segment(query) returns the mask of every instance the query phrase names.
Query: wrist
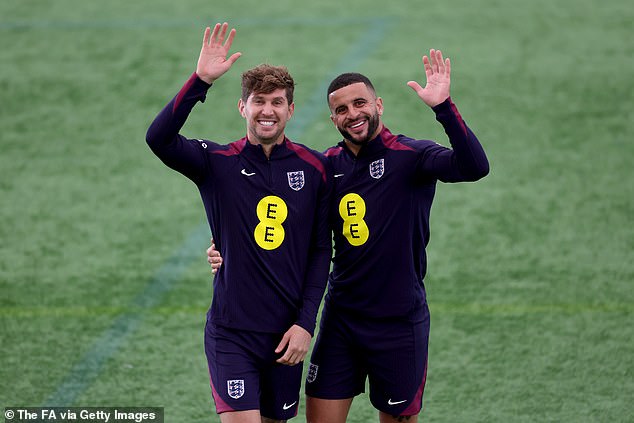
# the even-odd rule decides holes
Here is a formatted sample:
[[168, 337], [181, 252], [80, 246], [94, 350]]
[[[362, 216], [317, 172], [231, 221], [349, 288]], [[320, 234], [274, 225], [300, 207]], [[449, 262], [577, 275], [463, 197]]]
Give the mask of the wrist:
[[211, 77], [207, 75], [203, 75], [199, 73], [196, 70], [196, 76], [202, 81], [208, 84], [208, 85], [212, 85], [215, 80]]

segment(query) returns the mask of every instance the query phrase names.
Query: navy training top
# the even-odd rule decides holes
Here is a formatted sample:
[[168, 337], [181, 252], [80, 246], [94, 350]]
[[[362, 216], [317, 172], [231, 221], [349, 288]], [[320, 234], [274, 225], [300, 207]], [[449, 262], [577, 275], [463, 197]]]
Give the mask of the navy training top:
[[261, 146], [249, 143], [246, 137], [224, 146], [207, 140], [192, 140], [178, 134], [196, 102], [204, 102], [209, 86], [194, 73], [179, 92], [158, 115], [148, 129], [146, 139], [151, 149], [166, 165], [191, 179], [198, 187], [216, 246], [224, 260], [214, 280], [213, 298], [208, 317], [214, 323], [231, 328], [261, 332], [282, 333], [295, 323], [313, 334], [318, 310], [325, 288], [331, 254], [331, 237], [328, 216], [332, 191], [332, 176], [329, 163], [322, 154], [287, 139], [274, 147], [268, 159]]
[[333, 166], [335, 185], [333, 206], [334, 238], [335, 250], [325, 303], [326, 307], [351, 313], [360, 318], [404, 318], [411, 321], [419, 321], [424, 318], [423, 312], [426, 301], [424, 282], [427, 266], [425, 249], [430, 238], [429, 219], [437, 181], [448, 182], [476, 181], [489, 173], [489, 164], [481, 144], [464, 122], [450, 98], [433, 108], [437, 119], [443, 126], [451, 144], [452, 150], [429, 140], [417, 140], [401, 135], [393, 135], [385, 126], [378, 136], [364, 145], [355, 157], [344, 141], [324, 152]]

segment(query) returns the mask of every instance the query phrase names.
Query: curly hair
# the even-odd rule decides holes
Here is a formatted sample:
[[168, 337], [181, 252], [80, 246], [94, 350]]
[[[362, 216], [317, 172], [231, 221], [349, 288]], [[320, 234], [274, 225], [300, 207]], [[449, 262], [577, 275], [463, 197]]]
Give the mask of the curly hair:
[[287, 100], [289, 105], [293, 103], [294, 81], [285, 66], [274, 66], [266, 64], [262, 64], [246, 71], [242, 75], [242, 99], [245, 103], [252, 93], [260, 93], [267, 94], [279, 89], [285, 89]]

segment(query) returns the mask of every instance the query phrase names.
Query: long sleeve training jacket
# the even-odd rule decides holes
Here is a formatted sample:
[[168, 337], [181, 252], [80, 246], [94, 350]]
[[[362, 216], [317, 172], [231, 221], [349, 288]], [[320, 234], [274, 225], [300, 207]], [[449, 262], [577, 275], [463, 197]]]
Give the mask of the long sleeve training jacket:
[[331, 239], [328, 218], [332, 187], [332, 176], [329, 163], [322, 154], [287, 139], [275, 146], [268, 159], [260, 145], [251, 144], [246, 137], [226, 145], [207, 140], [188, 139], [179, 133], [194, 105], [205, 100], [209, 85], [193, 74], [180, 91], [157, 116], [148, 130], [146, 140], [152, 151], [169, 167], [183, 174], [195, 183], [199, 190], [213, 237], [224, 261], [215, 278], [213, 298], [208, 318], [216, 324], [232, 328], [264, 332], [284, 332], [293, 324], [298, 324], [312, 334], [319, 306], [326, 284], [331, 252]]

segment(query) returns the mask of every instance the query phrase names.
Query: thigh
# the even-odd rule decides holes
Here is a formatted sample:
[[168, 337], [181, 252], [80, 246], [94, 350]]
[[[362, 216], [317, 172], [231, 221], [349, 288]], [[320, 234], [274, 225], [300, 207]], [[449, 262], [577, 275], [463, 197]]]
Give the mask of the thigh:
[[260, 378], [258, 360], [244, 344], [244, 340], [234, 332], [207, 322], [205, 329], [205, 351], [207, 358], [210, 377], [210, 383], [217, 413], [221, 413], [260, 409]]
[[348, 325], [348, 321], [330, 310], [323, 311], [318, 335], [311, 356], [305, 387], [306, 395], [321, 399], [336, 400], [349, 399], [365, 391], [366, 374], [365, 361], [356, 347], [354, 339], [354, 333]]
[[368, 359], [368, 365], [370, 393], [370, 400], [376, 409], [391, 416], [410, 416], [418, 414], [422, 407], [422, 397], [426, 379], [429, 330], [429, 320], [428, 315], [424, 321], [416, 323], [403, 322], [384, 324], [378, 323], [375, 332], [368, 340], [366, 347]]
[[333, 400], [334, 399], [327, 399], [315, 398], [310, 396], [306, 396], [306, 419], [308, 423], [345, 423], [353, 400], [353, 398]]
[[264, 417], [276, 420], [287, 420], [296, 416], [298, 411], [303, 367], [302, 363], [292, 366], [288, 366], [274, 362], [262, 369], [260, 385], [261, 387], [261, 395], [260, 399], [261, 415]]

